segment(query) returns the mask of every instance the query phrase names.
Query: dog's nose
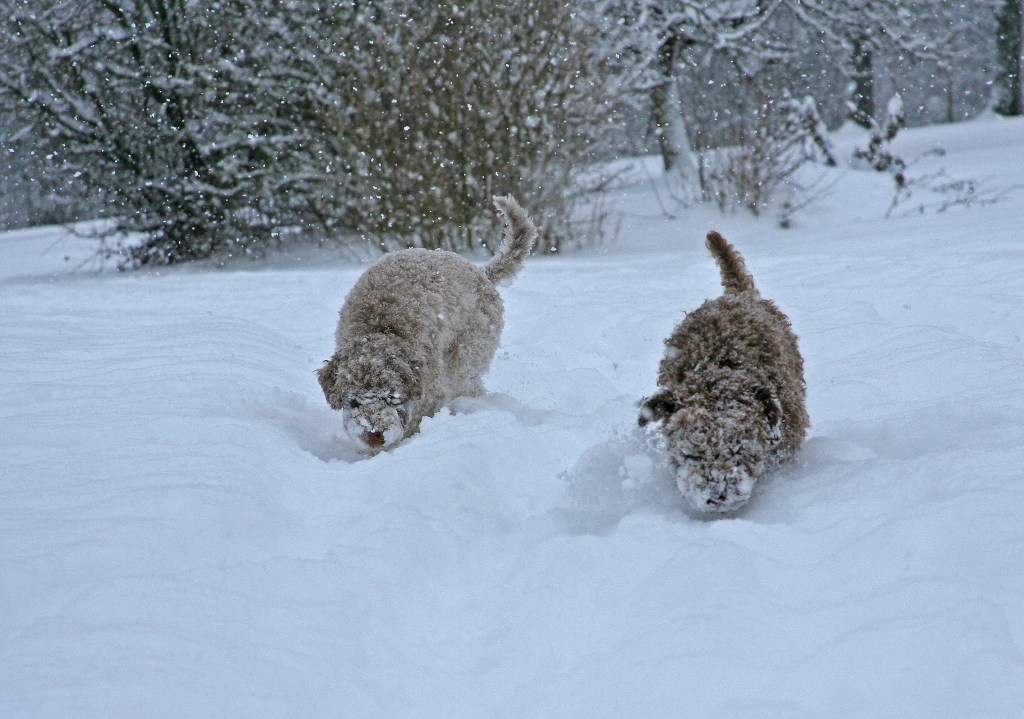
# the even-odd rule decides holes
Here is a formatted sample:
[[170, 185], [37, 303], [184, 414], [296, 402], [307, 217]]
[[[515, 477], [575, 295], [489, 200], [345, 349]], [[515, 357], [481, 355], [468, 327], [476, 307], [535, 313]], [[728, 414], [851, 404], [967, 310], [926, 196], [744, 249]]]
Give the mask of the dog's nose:
[[372, 449], [378, 449], [384, 445], [384, 435], [380, 432], [376, 432], [364, 431], [362, 435], [362, 441]]

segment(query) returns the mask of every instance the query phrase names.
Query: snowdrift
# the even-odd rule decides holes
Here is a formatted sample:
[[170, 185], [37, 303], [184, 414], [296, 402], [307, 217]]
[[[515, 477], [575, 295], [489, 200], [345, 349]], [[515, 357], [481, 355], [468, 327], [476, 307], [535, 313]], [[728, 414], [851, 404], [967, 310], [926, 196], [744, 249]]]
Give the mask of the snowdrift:
[[[621, 237], [596, 251], [563, 258], [531, 258], [516, 283], [505, 291], [506, 330], [482, 399], [457, 401], [397, 448], [370, 459], [354, 451], [312, 374], [330, 352], [337, 309], [362, 266], [319, 261], [122, 274], [93, 271], [89, 245], [55, 228], [0, 235], [0, 715], [7, 717], [717, 717], [1018, 717], [1024, 714], [1024, 245], [1020, 192], [996, 204], [916, 212], [913, 198], [884, 220], [892, 192], [885, 177], [842, 170], [834, 192], [798, 216], [793, 230], [695, 208], [669, 220], [657, 210], [663, 193], [646, 180], [620, 190]], [[718, 292], [718, 275], [702, 244], [705, 231], [717, 228], [741, 249], [762, 290], [790, 316], [806, 360], [811, 435], [796, 464], [759, 485], [748, 507], [734, 517], [709, 521], [687, 514], [653, 435], [636, 429], [636, 403], [653, 389], [663, 340], [686, 311]], [[1024, 122], [985, 121], [905, 132], [898, 140], [909, 155], [939, 144], [948, 152], [927, 162], [997, 188], [1024, 180]]]

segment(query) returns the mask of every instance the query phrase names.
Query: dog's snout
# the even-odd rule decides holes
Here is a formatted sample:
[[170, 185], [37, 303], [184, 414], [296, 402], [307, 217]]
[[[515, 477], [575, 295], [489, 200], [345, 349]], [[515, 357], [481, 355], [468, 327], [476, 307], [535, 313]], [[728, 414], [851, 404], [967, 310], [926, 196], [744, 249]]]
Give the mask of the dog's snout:
[[377, 449], [383, 446], [385, 441], [383, 433], [379, 432], [364, 431], [362, 435], [362, 441], [368, 446], [373, 449]]

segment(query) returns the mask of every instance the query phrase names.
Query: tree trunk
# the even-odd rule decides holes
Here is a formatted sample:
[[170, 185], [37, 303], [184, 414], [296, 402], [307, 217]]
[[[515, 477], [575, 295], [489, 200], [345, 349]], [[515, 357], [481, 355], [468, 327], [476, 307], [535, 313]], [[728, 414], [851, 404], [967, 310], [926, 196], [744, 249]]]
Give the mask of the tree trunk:
[[667, 173], [678, 166], [679, 149], [678, 138], [673, 136], [676, 126], [674, 115], [680, 112], [678, 93], [674, 71], [677, 48], [678, 43], [675, 37], [669, 37], [658, 50], [658, 67], [661, 81], [651, 90], [652, 114], [664, 168]]
[[872, 51], [869, 43], [862, 35], [853, 39], [851, 54], [851, 69], [852, 91], [849, 103], [849, 118], [856, 123], [870, 129], [875, 112], [874, 84], [872, 56]]
[[662, 81], [651, 90], [652, 112], [665, 171], [676, 173], [687, 183], [696, 181], [696, 169], [697, 165], [689, 139], [676, 77], [676, 69], [678, 54], [685, 42], [677, 36], [672, 36], [663, 43], [658, 52], [658, 68]]
[[1019, 116], [1024, 114], [1022, 103], [1021, 61], [1024, 54], [1024, 41], [1022, 41], [1022, 0], [1005, 0], [997, 14], [997, 74], [995, 88], [997, 94], [994, 111], [999, 114], [1009, 116]]
[[955, 93], [954, 89], [955, 79], [952, 71], [947, 71], [946, 76], [946, 123], [954, 123], [956, 119], [955, 104]]

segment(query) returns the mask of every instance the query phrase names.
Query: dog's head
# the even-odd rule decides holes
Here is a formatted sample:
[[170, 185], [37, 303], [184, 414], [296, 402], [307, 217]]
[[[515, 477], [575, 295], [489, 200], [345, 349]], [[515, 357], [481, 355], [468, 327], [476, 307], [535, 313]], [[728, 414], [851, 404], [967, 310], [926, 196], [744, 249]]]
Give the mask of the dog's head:
[[367, 451], [375, 453], [388, 448], [407, 436], [412, 412], [412, 403], [419, 394], [418, 384], [410, 378], [411, 370], [406, 364], [399, 368], [394, 360], [387, 363], [375, 362], [373, 355], [363, 355], [354, 359], [339, 353], [327, 361], [316, 374], [330, 407], [342, 412], [344, 429], [351, 439]]
[[365, 450], [375, 453], [388, 448], [405, 437], [410, 411], [409, 403], [398, 391], [383, 392], [375, 391], [350, 396], [342, 408], [344, 426], [348, 436]]
[[676, 482], [681, 492], [692, 507], [699, 512], [728, 512], [736, 510], [749, 500], [756, 481], [762, 472], [772, 447], [781, 437], [780, 410], [778, 402], [768, 390], [756, 390], [739, 400], [711, 402], [707, 396], [691, 396], [682, 401], [662, 392], [642, 404], [640, 424], [661, 420], [669, 451], [676, 469]]

